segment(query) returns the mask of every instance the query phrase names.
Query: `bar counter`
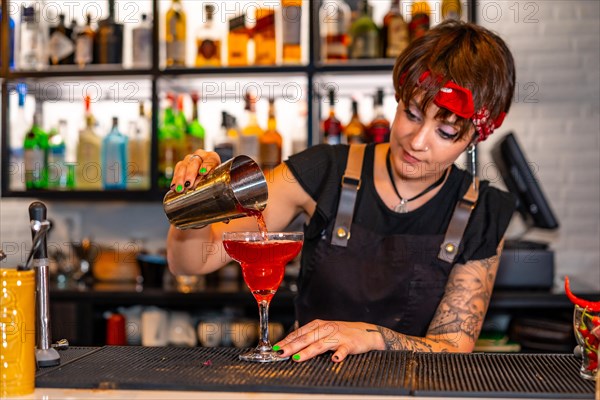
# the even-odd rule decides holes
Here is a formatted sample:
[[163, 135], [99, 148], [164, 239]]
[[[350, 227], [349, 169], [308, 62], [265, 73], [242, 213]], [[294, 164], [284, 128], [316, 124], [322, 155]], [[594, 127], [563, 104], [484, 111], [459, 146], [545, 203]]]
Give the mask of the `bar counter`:
[[349, 357], [341, 363], [332, 363], [328, 353], [302, 363], [287, 361], [265, 364], [238, 361], [238, 355], [245, 350], [231, 348], [103, 346], [74, 348], [61, 352], [61, 366], [39, 369], [36, 376], [36, 392], [23, 398], [38, 399], [197, 399], [339, 399], [359, 396], [363, 399], [400, 399], [457, 397], [464, 398], [587, 398], [594, 399], [594, 382], [582, 379], [579, 375], [579, 360], [568, 354], [430, 354], [401, 351], [377, 351]]

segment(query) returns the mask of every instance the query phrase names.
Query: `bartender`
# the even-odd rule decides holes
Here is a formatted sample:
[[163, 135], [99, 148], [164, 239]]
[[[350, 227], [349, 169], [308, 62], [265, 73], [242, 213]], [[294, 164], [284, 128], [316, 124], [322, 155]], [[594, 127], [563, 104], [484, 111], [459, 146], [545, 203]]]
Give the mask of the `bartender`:
[[[301, 362], [331, 350], [333, 362], [341, 362], [347, 355], [387, 349], [433, 352], [472, 352], [481, 329], [493, 289], [505, 232], [514, 210], [514, 198], [454, 165], [457, 158], [493, 133], [509, 110], [515, 86], [515, 69], [512, 55], [503, 40], [485, 28], [469, 23], [448, 20], [411, 43], [397, 60], [392, 75], [398, 104], [392, 125], [390, 142], [363, 146], [317, 145], [291, 157], [277, 168], [268, 186], [269, 200], [264, 215], [269, 231], [283, 230], [300, 213], [308, 214], [299, 280], [299, 293], [295, 303], [298, 328], [273, 347], [283, 356]], [[256, 222], [249, 217], [225, 223], [216, 223], [199, 230], [183, 231], [171, 227], [168, 236], [168, 263], [174, 274], [205, 274], [215, 271], [231, 260], [222, 252], [212, 253], [213, 248], [221, 248], [222, 232], [256, 230]], [[172, 189], [183, 191], [200, 175], [206, 174], [221, 162], [216, 153], [198, 149], [176, 165]]]

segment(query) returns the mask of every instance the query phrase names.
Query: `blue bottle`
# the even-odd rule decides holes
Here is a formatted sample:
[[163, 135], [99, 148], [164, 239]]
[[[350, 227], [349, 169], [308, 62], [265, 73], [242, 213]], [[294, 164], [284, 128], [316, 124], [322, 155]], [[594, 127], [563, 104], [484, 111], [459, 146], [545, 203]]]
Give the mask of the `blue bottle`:
[[102, 173], [104, 189], [126, 189], [127, 177], [127, 155], [128, 137], [122, 134], [118, 129], [118, 118], [113, 116], [113, 125], [110, 133], [104, 139], [102, 145]]
[[[14, 53], [15, 31], [15, 23], [13, 19], [9, 16], [9, 34], [10, 48], [9, 53], [10, 51], [9, 58], [9, 67], [13, 70], [15, 66]], [[0, 9], [0, 21], [2, 18], [2, 13]], [[0, 66], [1, 64], [1, 57], [0, 59]]]

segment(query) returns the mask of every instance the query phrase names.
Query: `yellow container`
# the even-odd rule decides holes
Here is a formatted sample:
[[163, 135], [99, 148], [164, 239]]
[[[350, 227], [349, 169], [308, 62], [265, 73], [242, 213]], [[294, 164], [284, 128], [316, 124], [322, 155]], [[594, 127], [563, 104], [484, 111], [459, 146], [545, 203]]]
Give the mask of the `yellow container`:
[[31, 393], [35, 390], [35, 344], [36, 340], [35, 329], [35, 275], [33, 270], [25, 271], [18, 271], [14, 269], [0, 269], [0, 398], [23, 395]]

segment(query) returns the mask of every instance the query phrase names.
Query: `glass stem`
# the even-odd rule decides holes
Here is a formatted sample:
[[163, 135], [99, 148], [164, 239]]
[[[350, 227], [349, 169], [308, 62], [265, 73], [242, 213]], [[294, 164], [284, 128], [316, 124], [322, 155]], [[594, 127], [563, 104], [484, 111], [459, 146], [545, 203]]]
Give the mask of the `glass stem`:
[[265, 300], [258, 301], [260, 321], [260, 340], [258, 346], [261, 351], [271, 350], [272, 348], [271, 343], [270, 345], [268, 334], [269, 334], [268, 321], [269, 305], [269, 301]]

